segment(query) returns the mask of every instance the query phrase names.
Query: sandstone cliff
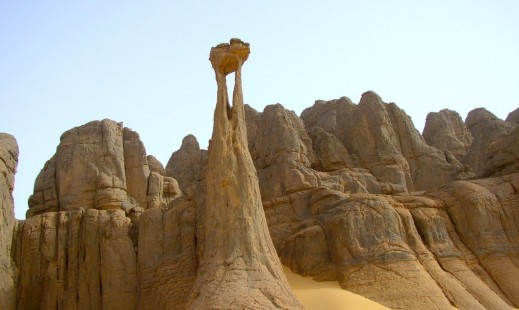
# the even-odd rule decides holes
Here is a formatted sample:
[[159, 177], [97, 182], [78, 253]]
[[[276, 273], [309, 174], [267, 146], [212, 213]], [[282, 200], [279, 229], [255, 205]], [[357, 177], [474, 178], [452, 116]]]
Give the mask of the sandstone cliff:
[[0, 280], [0, 309], [6, 309], [8, 310], [15, 309], [16, 301], [17, 274], [18, 270], [12, 258], [13, 240], [13, 234], [16, 229], [17, 223], [14, 216], [14, 206], [12, 194], [14, 186], [14, 177], [18, 161], [18, 146], [14, 137], [8, 134], [0, 133]]
[[458, 113], [455, 111], [445, 109], [438, 112], [432, 112], [427, 115], [426, 124], [423, 133], [423, 137], [428, 144], [442, 150], [451, 152], [458, 160], [463, 161], [468, 149], [473, 141], [473, 137]]
[[[213, 136], [208, 151], [201, 149], [195, 137], [188, 134], [165, 166], [147, 152], [137, 133], [112, 120], [93, 121], [63, 133], [55, 155], [46, 163], [37, 178], [25, 221], [16, 221], [13, 216], [12, 192], [18, 152], [14, 137], [0, 133], [1, 204], [0, 235], [0, 299], [0, 309], [302, 309], [287, 284], [279, 260], [295, 272], [319, 280], [337, 281], [341, 287], [395, 309], [507, 309], [519, 306], [519, 130], [516, 109], [504, 122], [483, 108], [470, 112], [464, 123], [456, 112], [448, 110], [428, 114], [423, 137], [414, 127], [409, 117], [395, 103], [385, 103], [375, 92], [365, 92], [357, 105], [347, 98], [317, 102], [299, 116], [278, 104], [267, 106], [260, 112], [242, 103], [241, 68], [249, 53], [248, 45], [236, 39], [211, 49], [210, 60], [215, 70], [218, 89]], [[235, 87], [231, 106], [224, 76], [235, 71]]]
[[518, 125], [514, 123], [504, 121], [496, 117], [495, 115], [483, 108], [480, 108], [470, 111], [465, 121], [466, 126], [470, 131], [474, 139], [468, 150], [466, 158], [466, 162], [472, 169], [476, 175], [480, 177], [488, 174], [488, 169], [486, 161], [488, 157], [487, 153], [490, 146], [493, 142], [500, 140], [513, 132]]
[[[103, 120], [89, 123], [72, 129], [63, 134], [55, 155], [45, 165], [35, 182], [34, 193], [30, 198], [27, 220], [20, 222], [15, 256], [20, 272], [17, 294], [18, 309], [60, 308], [73, 309], [135, 309], [139, 304], [140, 298], [146, 300], [146, 286], [138, 283], [145, 283], [146, 262], [137, 261], [138, 240], [150, 233], [145, 229], [139, 229], [140, 216], [146, 209], [164, 207], [182, 194], [175, 179], [166, 175], [161, 163], [153, 162], [151, 173], [146, 151], [137, 133], [111, 120]], [[149, 214], [143, 220], [148, 221]]]

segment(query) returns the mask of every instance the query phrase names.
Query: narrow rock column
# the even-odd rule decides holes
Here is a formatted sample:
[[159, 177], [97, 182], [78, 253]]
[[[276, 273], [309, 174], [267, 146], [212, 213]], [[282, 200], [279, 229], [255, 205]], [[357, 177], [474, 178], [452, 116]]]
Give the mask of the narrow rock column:
[[[268, 231], [267, 225], [261, 201], [258, 179], [248, 148], [241, 80], [241, 66], [250, 53], [249, 44], [233, 38], [229, 44], [221, 44], [211, 49], [210, 60], [215, 71], [218, 89], [213, 133], [209, 148], [208, 163], [206, 179], [207, 189], [207, 201], [203, 229], [204, 241], [197, 278], [191, 297], [188, 309], [303, 309], [302, 305], [297, 301], [286, 279]], [[226, 81], [226, 75], [235, 71], [235, 86], [233, 94], [233, 107], [229, 105]]]

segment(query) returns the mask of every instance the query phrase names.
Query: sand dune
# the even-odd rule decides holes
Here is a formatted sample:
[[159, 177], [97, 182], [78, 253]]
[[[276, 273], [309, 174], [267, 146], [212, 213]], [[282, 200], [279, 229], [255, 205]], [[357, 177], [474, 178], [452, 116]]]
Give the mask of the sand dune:
[[309, 277], [304, 277], [292, 272], [288, 267], [283, 266], [288, 281], [298, 298], [305, 306], [309, 310], [331, 310], [354, 309], [373, 310], [390, 309], [366, 298], [348, 291], [341, 289], [337, 282], [333, 281], [319, 282], [313, 280]]

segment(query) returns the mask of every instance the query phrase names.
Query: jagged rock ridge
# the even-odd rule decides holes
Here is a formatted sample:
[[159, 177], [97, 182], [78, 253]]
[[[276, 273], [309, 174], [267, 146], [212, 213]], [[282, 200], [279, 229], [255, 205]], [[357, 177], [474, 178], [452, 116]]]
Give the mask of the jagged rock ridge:
[[[464, 123], [456, 112], [447, 110], [429, 114], [423, 136], [415, 129], [409, 117], [393, 103], [386, 104], [375, 92], [365, 92], [357, 105], [345, 97], [336, 100], [318, 101], [299, 116], [278, 104], [267, 106], [261, 113], [242, 103], [240, 69], [249, 52], [242, 41], [232, 41], [230, 45], [219, 45], [212, 57], [219, 90], [215, 115], [215, 128], [209, 152], [201, 150], [194, 136], [186, 136], [180, 149], [172, 154], [166, 168], [146, 151], [137, 133], [111, 120], [95, 121], [65, 132], [55, 154], [45, 165], [37, 179], [26, 221], [13, 220], [11, 195], [17, 150], [13, 137], [0, 135], [0, 154], [4, 181], [0, 187], [3, 198], [0, 226], [0, 274], [7, 279], [0, 286], [2, 309], [64, 308], [69, 309], [140, 309], [241, 308], [255, 307], [292, 309], [301, 307], [289, 291], [274, 254], [294, 271], [321, 280], [337, 280], [342, 287], [396, 309], [450, 309], [505, 309], [519, 306], [519, 171], [517, 109], [504, 122], [482, 108], [470, 112]], [[236, 70], [233, 106], [228, 105], [225, 75]]]

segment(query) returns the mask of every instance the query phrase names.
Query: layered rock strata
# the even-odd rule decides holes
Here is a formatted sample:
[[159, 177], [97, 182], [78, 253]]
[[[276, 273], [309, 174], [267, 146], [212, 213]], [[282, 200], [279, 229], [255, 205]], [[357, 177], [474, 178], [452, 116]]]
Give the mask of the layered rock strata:
[[[247, 137], [241, 80], [241, 68], [249, 53], [249, 45], [238, 40], [231, 40], [230, 44], [221, 44], [211, 49], [210, 60], [215, 71], [218, 88], [217, 101], [214, 117], [213, 133], [209, 148], [206, 179], [207, 189], [206, 205], [203, 215], [204, 227], [202, 231], [204, 243], [201, 253], [197, 278], [188, 309], [298, 309], [302, 308], [289, 287], [270, 237], [261, 201], [257, 174], [247, 147]], [[229, 103], [226, 82], [226, 75], [235, 71], [235, 85], [233, 94], [232, 107]]]

